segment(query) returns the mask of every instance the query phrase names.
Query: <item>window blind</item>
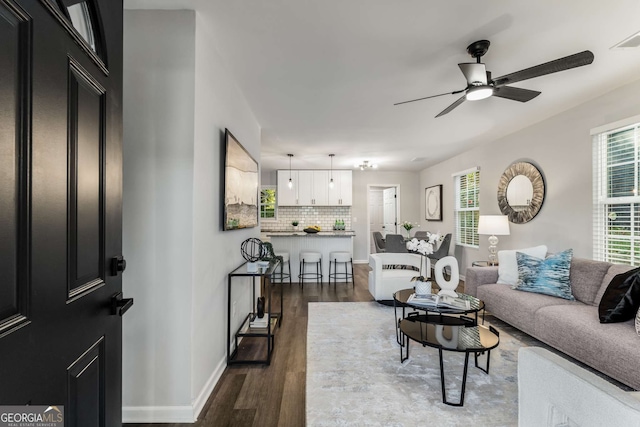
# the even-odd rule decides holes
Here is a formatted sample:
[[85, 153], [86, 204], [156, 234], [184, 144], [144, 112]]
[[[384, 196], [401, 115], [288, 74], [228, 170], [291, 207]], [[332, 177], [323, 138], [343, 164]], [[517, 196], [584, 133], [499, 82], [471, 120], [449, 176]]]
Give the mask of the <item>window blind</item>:
[[593, 251], [594, 259], [616, 263], [635, 265], [640, 265], [640, 197], [637, 192], [640, 187], [640, 122], [593, 135]]
[[456, 227], [455, 232], [456, 244], [466, 246], [475, 247], [479, 247], [479, 236], [477, 232], [479, 217], [479, 212], [480, 204], [479, 200], [480, 182], [480, 172], [477, 168], [470, 170], [464, 171], [458, 174], [454, 174], [455, 186], [455, 203], [454, 210]]

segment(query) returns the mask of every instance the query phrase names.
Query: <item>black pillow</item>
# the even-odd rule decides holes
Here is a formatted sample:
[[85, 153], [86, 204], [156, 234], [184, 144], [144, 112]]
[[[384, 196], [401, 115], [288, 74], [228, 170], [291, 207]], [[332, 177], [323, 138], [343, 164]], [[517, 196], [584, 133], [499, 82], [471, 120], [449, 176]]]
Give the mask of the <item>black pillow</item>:
[[640, 306], [640, 268], [636, 268], [625, 273], [619, 274], [614, 277], [609, 284], [599, 304], [599, 318], [601, 323], [612, 323], [623, 322], [632, 319]]

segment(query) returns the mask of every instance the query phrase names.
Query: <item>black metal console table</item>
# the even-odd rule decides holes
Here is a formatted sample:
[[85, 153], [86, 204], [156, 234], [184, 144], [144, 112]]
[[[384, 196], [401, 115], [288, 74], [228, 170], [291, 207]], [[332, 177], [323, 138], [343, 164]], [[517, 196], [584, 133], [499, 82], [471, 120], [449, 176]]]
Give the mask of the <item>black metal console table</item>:
[[[271, 277], [279, 264], [279, 260], [275, 259], [266, 267], [258, 267], [257, 272], [249, 271], [246, 262], [228, 274], [228, 296], [227, 319], [227, 365], [240, 364], [270, 364], [272, 354], [275, 342], [274, 338], [275, 334], [275, 326], [280, 327], [282, 322], [283, 304], [283, 299], [282, 286], [280, 286], [280, 312], [273, 312], [272, 307], [272, 286]], [[252, 311], [248, 313], [240, 326], [236, 331], [233, 336], [235, 347], [232, 352], [231, 345], [232, 283], [233, 277], [251, 277], [252, 293], [251, 291], [252, 305]], [[267, 340], [267, 353], [265, 359], [239, 359], [238, 337], [244, 337], [263, 338]], [[256, 291], [255, 293], [256, 278], [260, 278], [263, 288], [266, 292], [265, 298], [266, 300], [265, 314], [269, 312], [269, 320], [266, 328], [251, 328], [251, 322], [257, 317], [256, 302]]]

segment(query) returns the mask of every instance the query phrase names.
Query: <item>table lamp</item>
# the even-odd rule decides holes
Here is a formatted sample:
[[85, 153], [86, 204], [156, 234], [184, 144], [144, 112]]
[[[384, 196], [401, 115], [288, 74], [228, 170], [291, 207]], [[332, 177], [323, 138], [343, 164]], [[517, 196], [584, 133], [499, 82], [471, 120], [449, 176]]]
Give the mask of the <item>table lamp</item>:
[[510, 235], [508, 216], [504, 215], [479, 215], [478, 234], [483, 235], [491, 235], [488, 239], [489, 245], [489, 265], [496, 265], [497, 261], [497, 245], [499, 241], [497, 235]]

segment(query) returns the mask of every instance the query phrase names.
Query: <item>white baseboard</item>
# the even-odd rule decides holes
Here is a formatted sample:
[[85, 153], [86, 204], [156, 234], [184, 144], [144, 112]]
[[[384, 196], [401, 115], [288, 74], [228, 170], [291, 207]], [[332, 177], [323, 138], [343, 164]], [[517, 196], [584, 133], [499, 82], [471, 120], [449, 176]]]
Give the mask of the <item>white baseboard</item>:
[[192, 423], [196, 422], [207, 401], [216, 385], [223, 373], [226, 367], [226, 358], [223, 358], [218, 364], [204, 385], [200, 393], [191, 406], [169, 406], [123, 407], [122, 418], [122, 423]]
[[353, 263], [356, 264], [368, 264], [368, 260], [354, 260]]
[[226, 357], [224, 357], [218, 364], [211, 375], [207, 381], [204, 385], [199, 395], [196, 399], [193, 404], [193, 417], [195, 422], [198, 418], [203, 408], [225, 370], [226, 366]]
[[157, 406], [135, 407], [128, 407], [124, 406], [122, 413], [122, 423], [194, 423], [194, 412], [192, 406]]

